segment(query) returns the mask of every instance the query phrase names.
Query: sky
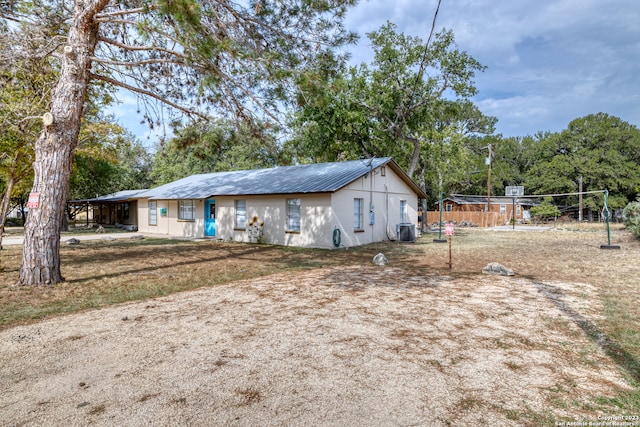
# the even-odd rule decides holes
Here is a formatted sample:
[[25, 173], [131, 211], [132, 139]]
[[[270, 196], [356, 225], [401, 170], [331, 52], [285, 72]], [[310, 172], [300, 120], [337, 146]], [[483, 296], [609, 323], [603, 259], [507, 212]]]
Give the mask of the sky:
[[[506, 137], [533, 135], [541, 131], [560, 132], [573, 120], [591, 114], [603, 112], [640, 127], [640, 2], [635, 0], [442, 0], [436, 23], [436, 30], [447, 29], [453, 31], [458, 49], [465, 51], [487, 68], [475, 76], [475, 82], [478, 94], [472, 99], [484, 114], [498, 118], [495, 132]], [[398, 32], [427, 40], [438, 0], [362, 0], [347, 14], [346, 27], [360, 35], [359, 44], [350, 48], [352, 65], [372, 61], [373, 53], [365, 33], [378, 29], [388, 21], [395, 23]], [[123, 104], [116, 108], [116, 115], [125, 127], [147, 141], [157, 138], [145, 138], [149, 131], [138, 123], [140, 119], [135, 113], [135, 100], [125, 96]]]
[[[496, 132], [506, 137], [533, 135], [540, 131], [556, 132], [566, 129], [571, 120], [591, 114], [603, 112], [640, 127], [640, 1], [632, 0], [442, 0], [436, 23], [436, 31], [445, 28], [453, 31], [458, 49], [465, 51], [487, 68], [475, 77], [478, 94], [472, 99], [483, 113], [497, 118]], [[427, 39], [437, 4], [437, 0], [372, 0], [362, 2], [347, 15], [347, 27], [361, 35], [358, 46], [352, 50], [352, 63], [370, 62], [373, 54], [365, 33], [378, 29], [389, 20], [396, 25], [398, 32]]]

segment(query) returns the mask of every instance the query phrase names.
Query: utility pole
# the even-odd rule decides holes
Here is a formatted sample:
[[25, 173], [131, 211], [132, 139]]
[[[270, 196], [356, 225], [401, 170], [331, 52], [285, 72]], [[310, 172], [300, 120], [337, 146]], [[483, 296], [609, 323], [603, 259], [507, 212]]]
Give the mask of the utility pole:
[[583, 194], [582, 196], [583, 188], [583, 178], [581, 175], [578, 179], [579, 185], [579, 220], [578, 218], [579, 223], [581, 223], [583, 219]]
[[491, 172], [492, 150], [491, 144], [488, 144], [487, 149], [488, 147], [489, 154], [487, 158], [485, 163], [488, 165], [488, 169], [487, 190], [487, 212], [490, 212], [491, 189], [490, 185]]

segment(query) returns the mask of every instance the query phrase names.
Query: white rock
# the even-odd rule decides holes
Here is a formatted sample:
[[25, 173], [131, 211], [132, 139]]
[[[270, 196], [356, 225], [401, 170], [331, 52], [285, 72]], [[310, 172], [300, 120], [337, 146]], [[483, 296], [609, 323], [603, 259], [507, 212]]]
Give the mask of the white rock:
[[378, 253], [373, 259], [373, 263], [380, 266], [385, 265], [389, 262], [388, 261], [384, 254], [380, 253]]

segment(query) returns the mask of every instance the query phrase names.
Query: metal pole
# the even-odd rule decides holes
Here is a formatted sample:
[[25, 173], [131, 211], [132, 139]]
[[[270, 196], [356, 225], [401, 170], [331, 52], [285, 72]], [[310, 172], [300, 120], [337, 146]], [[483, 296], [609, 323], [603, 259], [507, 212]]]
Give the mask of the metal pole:
[[439, 235], [438, 239], [434, 239], [435, 244], [436, 243], [444, 243], [447, 241], [442, 239], [442, 224], [443, 208], [442, 201], [443, 203], [442, 194], [443, 196], [442, 189], [442, 178], [440, 174], [439, 181], [439, 214], [440, 212], [439, 219]]
[[601, 245], [600, 248], [603, 249], [620, 249], [620, 245], [611, 245], [610, 238], [609, 214], [608, 203], [608, 190], [604, 190], [604, 202], [605, 218], [607, 230], [607, 238], [608, 244], [606, 245]]
[[443, 207], [442, 202], [442, 191], [440, 191], [439, 194], [439, 240], [441, 240], [442, 232], [442, 211]]
[[609, 215], [608, 202], [608, 190], [605, 190], [604, 197], [605, 220], [606, 221], [607, 233], [608, 245], [610, 246], [611, 245], [610, 238]]

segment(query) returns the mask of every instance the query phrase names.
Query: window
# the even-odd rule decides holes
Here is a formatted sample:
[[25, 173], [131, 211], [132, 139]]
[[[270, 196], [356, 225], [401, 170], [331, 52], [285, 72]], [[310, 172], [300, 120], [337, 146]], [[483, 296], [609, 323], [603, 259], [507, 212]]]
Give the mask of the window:
[[360, 198], [354, 198], [354, 230], [363, 230], [364, 213], [363, 210], [364, 203], [364, 199]]
[[453, 210], [453, 205], [451, 204], [446, 204], [445, 211], [450, 212]]
[[178, 218], [179, 220], [192, 221], [195, 219], [195, 204], [194, 200], [179, 200], [179, 207]]
[[286, 231], [293, 232], [300, 232], [300, 205], [301, 207], [300, 199], [287, 199], [287, 216]]
[[506, 213], [506, 205], [500, 205], [500, 213], [502, 214]]
[[119, 220], [124, 219], [128, 219], [129, 217], [129, 204], [127, 203], [121, 203], [123, 204], [118, 204], [116, 208], [117, 210], [117, 219]]
[[157, 225], [157, 202], [155, 201], [150, 201], [149, 204], [149, 225]]
[[409, 222], [407, 201], [405, 200], [401, 200], [400, 203], [400, 222], [403, 223], [407, 223]]
[[235, 229], [246, 229], [246, 200], [235, 200]]
[[518, 205], [516, 207], [516, 215], [519, 216], [521, 215], [521, 207], [522, 206]]

